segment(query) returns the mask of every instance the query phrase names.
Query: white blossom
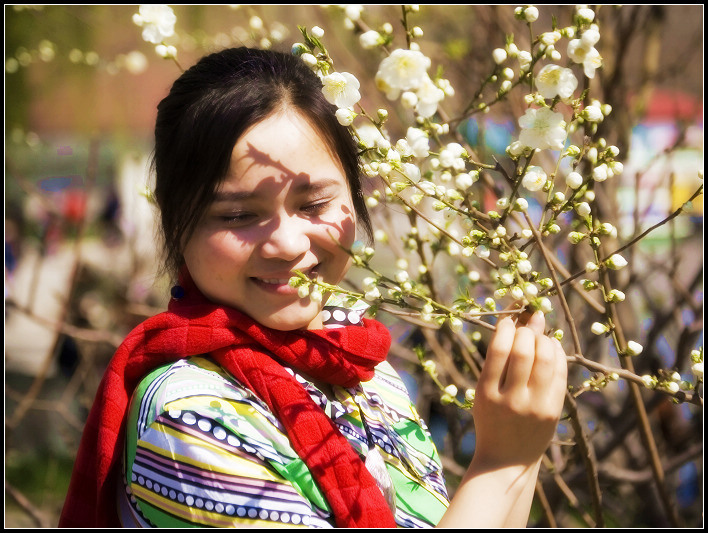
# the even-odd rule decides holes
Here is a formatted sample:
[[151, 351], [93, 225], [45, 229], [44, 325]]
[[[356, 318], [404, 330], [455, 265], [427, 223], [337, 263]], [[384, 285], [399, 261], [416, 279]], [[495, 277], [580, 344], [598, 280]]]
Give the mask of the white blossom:
[[602, 66], [602, 59], [598, 51], [593, 45], [589, 45], [581, 39], [574, 39], [569, 42], [567, 52], [573, 62], [583, 65], [585, 75], [589, 78], [593, 78], [596, 69]]
[[418, 128], [409, 127], [406, 133], [406, 139], [412, 151], [412, 153], [415, 157], [424, 158], [429, 156], [429, 137], [424, 131]]
[[325, 76], [322, 80], [323, 86], [322, 90], [325, 97], [328, 102], [335, 105], [340, 108], [347, 108], [351, 107], [359, 101], [361, 97], [359, 90], [360, 84], [356, 77], [349, 73], [345, 72], [336, 72]]
[[445, 95], [444, 91], [434, 84], [426, 75], [417, 90], [418, 101], [415, 107], [416, 112], [423, 118], [428, 118], [434, 115], [437, 111], [438, 103], [444, 99]]
[[529, 191], [538, 191], [542, 189], [547, 180], [547, 175], [541, 167], [537, 166], [532, 166], [527, 169], [527, 173], [523, 176], [521, 184]]
[[455, 186], [462, 191], [465, 191], [475, 183], [475, 178], [469, 173], [463, 172], [465, 173], [460, 173], [455, 176]]
[[356, 21], [360, 19], [363, 9], [363, 5], [358, 5], [355, 4], [351, 5], [345, 5], [345, 14], [347, 18], [353, 21]]
[[414, 183], [418, 183], [421, 178], [421, 173], [420, 169], [417, 165], [410, 163], [404, 163], [402, 166], [404, 175], [411, 181]]
[[524, 70], [525, 68], [529, 66], [533, 58], [530, 52], [523, 50], [518, 52], [517, 58], [519, 62], [520, 67]]
[[558, 150], [562, 149], [566, 136], [565, 128], [566, 124], [561, 113], [555, 112], [547, 108], [541, 108], [539, 109], [529, 108], [523, 116], [519, 118], [518, 122], [522, 130], [518, 140], [524, 145], [530, 148], [539, 149], [549, 149]]
[[701, 379], [703, 378], [703, 362], [697, 362], [692, 365], [691, 370], [692, 374], [698, 378]]
[[578, 81], [571, 69], [561, 67], [557, 65], [550, 64], [542, 68], [536, 78], [536, 85], [539, 92], [544, 98], [552, 99], [558, 96], [565, 101], [572, 97], [574, 92], [578, 85]]
[[363, 33], [359, 36], [359, 41], [361, 46], [365, 49], [371, 49], [383, 43], [383, 39], [379, 32], [374, 30], [370, 30]]
[[366, 122], [355, 127], [357, 135], [360, 141], [366, 148], [373, 148], [379, 146], [380, 142], [384, 140], [384, 138], [379, 129], [370, 122]]
[[375, 80], [378, 88], [384, 91], [389, 99], [396, 99], [401, 91], [419, 88], [428, 77], [427, 70], [431, 64], [431, 60], [426, 56], [417, 50], [396, 49], [387, 57], [382, 60], [375, 76]]
[[155, 44], [159, 44], [166, 38], [174, 35], [174, 26], [176, 22], [176, 17], [171, 7], [167, 5], [155, 4], [150, 4], [146, 5], [140, 5], [138, 13], [133, 16], [133, 22], [143, 28], [142, 36], [145, 41]]

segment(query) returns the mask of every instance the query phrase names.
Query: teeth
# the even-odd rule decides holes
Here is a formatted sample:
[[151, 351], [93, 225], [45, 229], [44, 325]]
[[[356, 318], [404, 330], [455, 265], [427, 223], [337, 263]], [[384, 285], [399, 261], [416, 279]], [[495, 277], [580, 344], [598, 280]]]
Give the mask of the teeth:
[[269, 284], [280, 285], [289, 283], [289, 278], [287, 279], [266, 279], [258, 278], [263, 282]]

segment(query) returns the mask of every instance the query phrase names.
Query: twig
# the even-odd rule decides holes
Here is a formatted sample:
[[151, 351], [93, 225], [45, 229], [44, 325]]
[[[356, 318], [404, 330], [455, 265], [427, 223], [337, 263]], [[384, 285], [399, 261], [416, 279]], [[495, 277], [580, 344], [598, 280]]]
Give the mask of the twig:
[[576, 401], [569, 392], [566, 392], [566, 400], [565, 404], [568, 411], [569, 418], [574, 429], [575, 437], [575, 441], [578, 445], [580, 450], [580, 455], [584, 461], [586, 477], [589, 486], [595, 517], [596, 527], [604, 527], [604, 518], [602, 510], [602, 494], [600, 490], [598, 473], [595, 454], [591, 444], [585, 434], [579, 418]]
[[34, 506], [28, 498], [6, 480], [5, 481], [5, 490], [32, 518], [40, 528], [48, 528], [52, 527], [49, 521], [41, 511]]

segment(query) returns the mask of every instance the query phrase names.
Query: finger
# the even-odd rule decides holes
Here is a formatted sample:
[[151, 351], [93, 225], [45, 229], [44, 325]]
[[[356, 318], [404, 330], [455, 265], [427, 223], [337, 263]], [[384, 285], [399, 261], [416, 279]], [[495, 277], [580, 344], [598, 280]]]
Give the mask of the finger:
[[480, 377], [480, 386], [487, 385], [494, 387], [497, 391], [502, 379], [514, 339], [515, 329], [513, 321], [509, 316], [501, 319], [497, 322], [496, 329], [490, 341], [487, 351], [486, 358]]
[[521, 327], [516, 330], [512, 347], [510, 353], [506, 373], [502, 379], [502, 390], [506, 392], [514, 390], [522, 390], [527, 388], [534, 362], [536, 349], [536, 334], [529, 327]]
[[545, 316], [542, 311], [537, 311], [531, 316], [526, 324], [526, 326], [533, 330], [537, 335], [543, 335], [545, 328]]
[[554, 377], [554, 383], [558, 394], [563, 397], [567, 390], [568, 364], [566, 354], [560, 342], [555, 338], [551, 340], [555, 351], [555, 365], [556, 365]]
[[533, 367], [529, 380], [529, 387], [537, 394], [545, 395], [548, 394], [548, 387], [553, 383], [554, 375], [557, 371], [556, 358], [556, 348], [551, 339], [541, 334], [536, 336], [536, 346]]
[[561, 344], [556, 338], [548, 339], [548, 344], [551, 350], [550, 366], [552, 366], [552, 371], [540, 390], [542, 395], [538, 400], [539, 406], [543, 406], [547, 412], [559, 417], [562, 409], [567, 388], [567, 380], [568, 368], [565, 351], [563, 349]]

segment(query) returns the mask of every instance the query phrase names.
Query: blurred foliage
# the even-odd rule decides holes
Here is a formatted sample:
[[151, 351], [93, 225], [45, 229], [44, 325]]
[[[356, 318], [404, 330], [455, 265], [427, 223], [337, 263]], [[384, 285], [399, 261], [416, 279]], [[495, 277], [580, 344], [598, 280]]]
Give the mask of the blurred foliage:
[[[137, 6], [5, 6], [6, 178], [6, 332], [13, 333], [29, 321], [43, 325], [44, 334], [21, 330], [15, 337], [39, 343], [38, 353], [25, 353], [6, 343], [6, 527], [52, 526], [56, 523], [82, 424], [104, 366], [122, 336], [145, 317], [164, 306], [167, 281], [155, 274], [157, 260], [148, 212], [134, 204], [145, 181], [145, 157], [149, 154], [155, 106], [179, 73], [177, 64], [159, 57], [130, 20]], [[653, 89], [677, 90], [702, 101], [702, 6], [630, 6], [601, 6], [604, 66], [593, 81], [614, 111], [602, 134], [629, 156], [633, 128], [646, 116]], [[685, 370], [686, 361], [678, 360], [702, 339], [702, 271], [695, 253], [702, 241], [702, 216], [698, 216], [678, 234], [667, 225], [665, 240], [632, 252], [642, 266], [627, 283], [642, 305], [624, 314], [633, 331], [647, 332], [642, 368], [653, 372], [667, 362]], [[283, 37], [272, 46], [285, 50], [301, 38], [296, 25], [324, 27], [329, 48], [338, 65], [360, 77], [366, 108], [387, 104], [368, 73], [375, 72], [380, 56], [360, 51], [356, 34], [343, 29], [343, 13], [335, 6], [176, 6], [180, 66], [187, 67], [208, 51], [241, 44], [261, 46], [266, 31]], [[636, 420], [626, 416], [627, 391], [620, 382], [615, 390], [583, 394], [584, 407], [596, 416], [586, 429], [597, 443], [606, 527], [667, 527], [671, 522], [663, 512], [635, 432]], [[491, 50], [504, 44], [504, 36], [512, 33], [521, 47], [529, 38], [515, 22], [511, 6], [425, 6], [414, 21], [426, 30], [421, 44], [435, 65], [455, 64], [443, 73], [457, 90], [450, 107], [461, 108], [492, 65]], [[663, 457], [679, 458], [665, 465], [684, 526], [702, 525], [702, 407], [672, 404], [666, 397], [644, 395]], [[439, 401], [439, 392], [412, 355], [415, 347], [437, 340], [390, 319], [395, 336], [403, 340], [391, 356], [415, 391], [419, 407], [443, 452], [448, 479], [453, 490], [473, 451], [470, 416]], [[546, 494], [565, 527], [586, 527], [590, 504], [582, 467], [563, 473], [562, 483], [546, 485]], [[85, 209], [71, 221], [64, 193], [50, 187], [74, 175], [87, 195]], [[399, 24], [400, 6], [365, 6], [367, 18]], [[489, 116], [502, 125], [519, 114], [523, 100], [510, 98]], [[619, 191], [609, 187], [599, 206], [608, 219], [620, 211]], [[551, 6], [560, 26], [569, 23], [573, 6]], [[547, 525], [547, 517], [537, 500], [530, 524]], [[477, 137], [480, 158], [488, 161], [495, 151]], [[8, 256], [22, 263], [28, 274], [7, 271]], [[137, 51], [147, 59], [145, 69], [138, 68], [126, 58]], [[64, 272], [57, 287], [43, 277], [51, 270]], [[587, 349], [605, 355], [599, 339], [589, 339]], [[696, 117], [688, 116], [675, 124], [684, 134]], [[551, 25], [550, 9], [541, 8], [540, 24]], [[256, 15], [266, 28], [257, 31], [248, 23]], [[455, 278], [439, 283], [447, 290], [456, 288]], [[563, 489], [571, 485], [578, 503]], [[484, 133], [484, 121], [477, 121], [480, 135]], [[457, 363], [461, 354], [450, 350]]]

